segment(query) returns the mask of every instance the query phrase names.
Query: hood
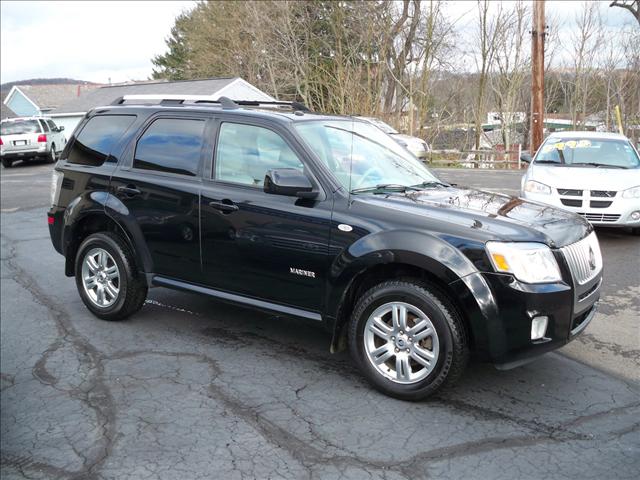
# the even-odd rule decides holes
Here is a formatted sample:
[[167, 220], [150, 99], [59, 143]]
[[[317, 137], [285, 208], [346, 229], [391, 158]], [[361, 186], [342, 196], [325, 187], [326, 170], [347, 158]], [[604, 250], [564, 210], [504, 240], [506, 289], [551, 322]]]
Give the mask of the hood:
[[483, 241], [495, 240], [504, 241], [523, 241], [544, 243], [552, 247], [560, 247], [581, 240], [592, 228], [588, 222], [576, 214], [561, 209], [511, 196], [468, 188], [448, 187], [401, 193], [393, 193], [382, 195], [360, 195], [359, 199], [387, 209], [400, 210], [406, 213], [425, 217], [425, 227], [437, 231], [449, 233], [455, 230], [457, 234], [476, 238]]
[[540, 165], [534, 164], [528, 169], [527, 180], [534, 180], [555, 188], [560, 188], [584, 190], [611, 190], [619, 191], [640, 185], [640, 169], [628, 169], [593, 167], [571, 167]]
[[403, 134], [397, 133], [399, 134], [394, 134], [391, 136], [395, 139], [400, 140], [408, 144], [415, 144], [413, 143], [420, 144], [426, 144], [426, 142], [420, 138], [404, 134]]

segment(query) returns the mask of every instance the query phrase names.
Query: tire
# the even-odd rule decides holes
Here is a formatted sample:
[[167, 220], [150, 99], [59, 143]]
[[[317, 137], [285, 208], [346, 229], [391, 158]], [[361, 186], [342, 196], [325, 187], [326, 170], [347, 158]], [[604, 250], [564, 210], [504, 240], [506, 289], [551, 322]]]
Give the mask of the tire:
[[47, 158], [47, 162], [50, 163], [56, 163], [57, 159], [57, 155], [55, 149], [55, 144], [52, 144], [51, 147], [49, 154]]
[[[127, 243], [119, 236], [110, 232], [94, 233], [86, 238], [79, 247], [75, 261], [75, 276], [77, 289], [85, 305], [93, 314], [102, 319], [112, 321], [124, 319], [138, 311], [144, 303], [147, 293], [147, 285], [138, 273], [133, 255]], [[102, 289], [102, 302], [99, 293]], [[89, 256], [94, 262], [89, 262]], [[93, 277], [93, 281], [86, 280]]]
[[[396, 398], [413, 401], [423, 399], [445, 386], [453, 384], [462, 374], [468, 361], [469, 351], [467, 336], [463, 323], [457, 311], [441, 292], [431, 285], [410, 281], [388, 281], [371, 288], [359, 298], [351, 316], [348, 333], [350, 353], [369, 382], [379, 391]], [[404, 329], [398, 321], [394, 328], [393, 310], [399, 311], [397, 317], [401, 319], [403, 307], [407, 313]], [[386, 324], [386, 329], [377, 322], [375, 329], [372, 322], [376, 316]], [[417, 342], [413, 335], [421, 337]]]
[[4, 168], [11, 168], [13, 162], [11, 160], [4, 158], [1, 161], [2, 164]]

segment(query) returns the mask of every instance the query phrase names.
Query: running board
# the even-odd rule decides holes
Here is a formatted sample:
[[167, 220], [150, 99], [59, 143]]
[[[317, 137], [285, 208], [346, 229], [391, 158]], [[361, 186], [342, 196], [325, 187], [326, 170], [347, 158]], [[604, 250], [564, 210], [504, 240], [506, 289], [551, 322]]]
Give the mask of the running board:
[[198, 293], [210, 296], [221, 300], [253, 307], [261, 310], [265, 310], [280, 313], [291, 316], [304, 318], [316, 321], [322, 321], [322, 316], [318, 313], [312, 312], [305, 310], [273, 303], [244, 296], [230, 293], [177, 280], [155, 275], [152, 280], [153, 285], [164, 287]]

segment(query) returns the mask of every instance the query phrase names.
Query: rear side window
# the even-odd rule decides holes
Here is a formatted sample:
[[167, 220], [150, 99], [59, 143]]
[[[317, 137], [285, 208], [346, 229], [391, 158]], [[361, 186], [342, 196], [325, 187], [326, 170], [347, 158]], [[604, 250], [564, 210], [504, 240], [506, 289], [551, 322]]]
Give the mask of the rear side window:
[[169, 173], [197, 176], [201, 153], [205, 123], [204, 120], [188, 119], [161, 118], [154, 121], [139, 139], [136, 148], [133, 164], [133, 168]]
[[78, 164], [98, 166], [103, 164], [109, 155], [114, 146], [120, 139], [129, 126], [133, 123], [136, 117], [133, 115], [106, 115], [104, 116], [96, 116], [91, 118], [77, 136], [69, 152], [68, 157], [68, 162]]
[[57, 130], [57, 126], [55, 124], [52, 120], [47, 120], [46, 122], [49, 127], [52, 131], [56, 131]]
[[41, 125], [44, 130], [44, 132], [49, 132], [49, 128], [47, 124], [43, 120], [39, 120], [39, 121]]

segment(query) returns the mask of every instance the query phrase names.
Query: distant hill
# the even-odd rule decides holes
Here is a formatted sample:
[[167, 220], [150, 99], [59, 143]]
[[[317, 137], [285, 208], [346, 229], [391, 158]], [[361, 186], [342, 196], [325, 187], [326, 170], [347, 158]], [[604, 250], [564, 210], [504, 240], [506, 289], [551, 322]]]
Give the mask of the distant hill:
[[34, 79], [28, 79], [9, 82], [0, 85], [0, 90], [8, 90], [15, 85], [19, 86], [20, 85], [74, 85], [81, 84], [79, 85], [93, 84], [94, 82], [79, 80], [68, 78], [38, 78]]

